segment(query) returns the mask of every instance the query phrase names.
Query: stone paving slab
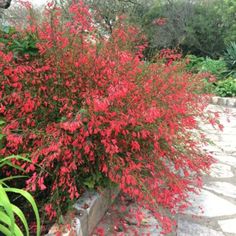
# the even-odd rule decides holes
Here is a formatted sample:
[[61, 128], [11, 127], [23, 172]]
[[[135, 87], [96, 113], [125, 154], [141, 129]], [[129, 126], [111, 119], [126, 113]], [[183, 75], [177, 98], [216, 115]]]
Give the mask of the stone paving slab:
[[227, 216], [231, 215], [236, 214], [236, 205], [235, 205], [230, 202], [229, 201], [217, 196], [217, 195], [212, 193], [209, 191], [202, 189], [200, 195], [197, 195], [191, 194], [189, 199], [192, 205], [187, 209], [185, 210], [184, 214], [190, 215], [190, 217], [195, 216], [211, 218], [212, 217], [218, 217]]
[[231, 166], [224, 164], [219, 163], [216, 163], [212, 164], [210, 171], [210, 176], [214, 178], [230, 178], [234, 176], [234, 174], [231, 169]]
[[215, 155], [214, 158], [220, 162], [223, 163], [227, 164], [235, 168], [236, 168], [236, 157], [227, 155], [222, 155], [222, 154], [220, 155]]
[[193, 223], [190, 221], [182, 220], [180, 220], [178, 221], [177, 236], [224, 236], [224, 234], [222, 232], [211, 229], [205, 226], [199, 224]]
[[236, 218], [233, 219], [225, 220], [218, 221], [218, 222], [220, 226], [224, 232], [229, 233], [236, 235]]
[[[206, 148], [213, 156], [218, 163], [212, 165], [209, 176], [204, 176], [204, 185], [200, 195], [196, 196], [192, 195], [191, 198], [192, 206], [187, 209], [184, 216], [187, 221], [183, 222], [179, 220], [178, 225], [177, 236], [192, 236], [190, 235], [199, 236], [199, 235], [206, 236], [219, 235], [232, 236], [236, 236], [236, 216], [235, 212], [236, 208], [236, 135], [236, 108], [228, 108], [226, 109], [219, 106], [210, 105], [209, 107], [212, 111], [219, 112], [221, 115], [220, 121], [224, 128], [222, 132], [216, 130], [203, 124], [202, 128], [205, 132], [207, 137], [215, 143], [213, 144], [209, 144]], [[194, 216], [201, 217], [196, 219]]]
[[209, 182], [204, 185], [203, 188], [209, 190], [214, 191], [212, 192], [217, 193], [223, 195], [227, 197], [230, 197], [236, 199], [236, 185], [230, 184], [232, 183], [224, 182], [215, 182], [211, 181], [213, 182]]

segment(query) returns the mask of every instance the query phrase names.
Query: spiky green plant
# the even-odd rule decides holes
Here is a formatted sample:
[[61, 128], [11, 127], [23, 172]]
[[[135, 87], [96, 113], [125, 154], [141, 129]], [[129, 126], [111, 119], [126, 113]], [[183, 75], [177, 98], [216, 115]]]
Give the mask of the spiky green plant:
[[[24, 214], [20, 208], [12, 203], [11, 202], [8, 196], [8, 193], [13, 193], [18, 194], [25, 198], [31, 205], [36, 217], [37, 231], [35, 235], [40, 236], [40, 221], [38, 209], [34, 199], [31, 194], [24, 190], [16, 188], [10, 188], [5, 182], [17, 178], [26, 177], [24, 176], [12, 176], [0, 180], [0, 232], [7, 236], [22, 236], [26, 235], [29, 236], [29, 227], [26, 219]], [[0, 169], [5, 165], [9, 165], [15, 167], [11, 164], [10, 159], [20, 159], [25, 161], [29, 161], [28, 159], [21, 156], [10, 156], [0, 160]], [[17, 215], [24, 227], [24, 232], [20, 229], [15, 220]], [[16, 168], [19, 169], [19, 167]]]
[[235, 78], [236, 78], [236, 42], [231, 42], [228, 46], [224, 55], [224, 61], [226, 62], [227, 68], [228, 69], [227, 72], [227, 76], [231, 76]]

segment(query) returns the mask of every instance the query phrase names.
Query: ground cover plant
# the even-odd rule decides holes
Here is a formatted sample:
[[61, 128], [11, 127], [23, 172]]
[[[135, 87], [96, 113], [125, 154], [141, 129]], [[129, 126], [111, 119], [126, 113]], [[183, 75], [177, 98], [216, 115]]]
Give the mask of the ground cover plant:
[[204, 58], [205, 57], [198, 57], [194, 55], [187, 55], [188, 60], [189, 58], [189, 63], [187, 67], [190, 70], [198, 73], [198, 72], [202, 73], [203, 72], [208, 72], [210, 73], [218, 79], [218, 80], [224, 78], [224, 74], [226, 73], [226, 64], [224, 60], [223, 59], [219, 59], [215, 60], [208, 57]]
[[236, 79], [231, 77], [230, 77], [226, 79], [218, 82], [216, 88], [215, 86], [215, 91], [216, 95], [223, 97], [235, 97], [236, 95]]
[[[136, 27], [129, 26], [120, 18], [109, 37], [102, 37], [94, 23], [88, 9], [83, 3], [79, 2], [71, 5], [69, 9], [70, 17], [61, 19], [62, 12], [59, 6], [48, 4], [43, 20], [39, 22], [31, 16], [29, 26], [17, 29], [20, 35], [28, 40], [35, 39], [30, 47], [33, 54], [25, 52], [28, 44], [15, 55], [11, 48], [3, 46], [0, 52], [0, 115], [5, 124], [2, 130], [4, 136], [0, 151], [1, 157], [25, 152], [30, 155], [31, 163], [21, 165], [30, 177], [25, 183], [25, 188], [35, 196], [41, 209], [49, 220], [59, 219], [85, 190], [89, 188], [95, 189], [110, 183], [117, 183], [122, 191], [134, 199], [141, 205], [151, 210], [161, 224], [164, 233], [170, 232], [173, 225], [168, 217], [158, 210], [162, 207], [173, 213], [187, 206], [186, 198], [191, 191], [195, 191], [194, 186], [201, 186], [200, 172], [207, 171], [213, 160], [209, 155], [200, 150], [206, 141], [203, 134], [197, 132], [199, 119], [217, 126], [215, 119], [217, 114], [204, 111], [208, 103], [209, 97], [200, 95], [204, 86], [199, 76], [186, 72], [184, 60], [180, 60], [180, 55], [170, 50], [163, 51], [154, 63], [144, 62], [142, 53], [145, 39]], [[1, 173], [7, 176], [12, 175], [7, 168]], [[18, 36], [13, 34], [13, 38]]]

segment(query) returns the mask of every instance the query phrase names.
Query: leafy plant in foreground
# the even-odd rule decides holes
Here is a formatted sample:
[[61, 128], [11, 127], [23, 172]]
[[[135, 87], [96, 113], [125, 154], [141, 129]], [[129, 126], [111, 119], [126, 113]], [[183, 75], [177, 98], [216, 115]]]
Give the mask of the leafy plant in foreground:
[[[21, 209], [12, 203], [11, 202], [8, 196], [9, 193], [14, 193], [26, 199], [31, 205], [36, 217], [37, 227], [37, 231], [35, 235], [40, 236], [40, 220], [38, 210], [35, 202], [33, 198], [27, 191], [20, 189], [16, 188], [12, 188], [7, 185], [6, 182], [17, 178], [12, 176], [4, 179], [0, 179], [0, 232], [7, 236], [22, 236], [26, 235], [29, 236], [29, 229], [27, 221], [24, 214]], [[16, 156], [13, 156], [2, 159], [0, 162], [0, 167], [1, 167], [10, 159], [16, 159], [16, 158], [20, 159], [23, 157]], [[23, 232], [19, 227], [16, 222], [16, 216], [19, 218], [24, 227], [24, 228]]]

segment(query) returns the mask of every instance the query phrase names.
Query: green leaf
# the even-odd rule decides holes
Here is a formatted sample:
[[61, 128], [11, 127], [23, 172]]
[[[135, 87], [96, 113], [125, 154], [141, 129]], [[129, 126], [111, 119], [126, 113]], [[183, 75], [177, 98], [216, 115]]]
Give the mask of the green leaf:
[[4, 162], [11, 159], [18, 159], [23, 160], [29, 162], [31, 162], [31, 160], [25, 157], [18, 155], [12, 155], [1, 159], [0, 162], [0, 163], [3, 162]]
[[26, 218], [25, 217], [22, 211], [16, 206], [12, 204], [12, 208], [14, 212], [19, 218], [23, 224], [25, 228], [26, 235], [29, 236], [29, 229]]
[[6, 181], [9, 181], [20, 178], [26, 178], [29, 176], [25, 176], [20, 175], [16, 176], [12, 176], [1, 179], [0, 180], [0, 185], [1, 183], [3, 187], [4, 185], [4, 188], [8, 187], [7, 188], [9, 187], [7, 183], [6, 185]]
[[31, 205], [35, 214], [37, 227], [37, 234], [35, 235], [40, 236], [40, 219], [38, 209], [36, 204], [32, 196], [27, 192], [23, 190], [14, 188], [8, 188], [7, 187], [6, 192], [11, 192], [16, 193], [21, 195], [25, 198], [27, 199], [27, 200]]
[[22, 46], [22, 42], [16, 41], [18, 40], [13, 40], [13, 44], [14, 43], [18, 46], [19, 46], [20, 49]]
[[3, 235], [8, 236], [12, 236], [12, 234], [10, 230], [6, 227], [4, 225], [0, 224], [0, 232], [4, 233], [3, 234]]
[[86, 114], [88, 111], [85, 109], [81, 109], [80, 108], [79, 113], [84, 114], [82, 113]]
[[5, 163], [0, 164], [0, 167], [7, 165], [14, 168], [19, 170], [23, 172], [24, 172], [24, 169], [20, 167], [17, 165], [12, 164], [10, 161], [6, 161]]
[[[10, 227], [11, 227], [11, 223], [12, 223], [10, 219], [10, 217], [8, 217], [8, 215], [3, 212], [0, 212], [0, 221], [2, 221], [2, 222]], [[19, 236], [24, 236], [22, 232], [19, 227], [15, 224], [14, 223], [14, 228], [12, 229], [14, 232], [13, 236], [14, 235]]]
[[10, 228], [12, 223], [11, 224], [11, 219], [10, 218], [5, 212], [1, 211], [0, 212], [0, 221], [2, 221], [6, 226], [7, 224], [8, 228]]
[[18, 175], [16, 176], [12, 176], [1, 179], [0, 178], [0, 183], [5, 184], [4, 182], [9, 181], [20, 178], [26, 178], [29, 176], [22, 175]]
[[0, 168], [4, 166], [5, 165], [7, 165], [19, 170], [23, 172], [25, 172], [25, 170], [17, 165], [12, 164], [10, 161], [12, 159], [22, 160], [24, 161], [31, 162], [31, 160], [25, 157], [18, 155], [13, 155], [0, 159]]
[[1, 184], [0, 185], [0, 197], [1, 195], [0, 202], [0, 207], [1, 205], [4, 209], [4, 210], [10, 219], [11, 224], [10, 225], [10, 230], [13, 236], [14, 231], [14, 227], [15, 223], [14, 214], [12, 210], [11, 204], [7, 195], [4, 188], [3, 188]]
[[86, 185], [89, 189], [93, 189], [95, 185], [95, 181], [94, 181], [93, 177], [89, 177], [84, 181], [84, 185]]
[[2, 140], [5, 136], [6, 135], [0, 134], [0, 140]]
[[6, 124], [5, 123], [5, 121], [1, 120], [0, 121], [0, 125]]

